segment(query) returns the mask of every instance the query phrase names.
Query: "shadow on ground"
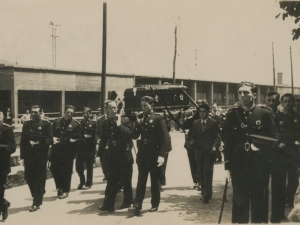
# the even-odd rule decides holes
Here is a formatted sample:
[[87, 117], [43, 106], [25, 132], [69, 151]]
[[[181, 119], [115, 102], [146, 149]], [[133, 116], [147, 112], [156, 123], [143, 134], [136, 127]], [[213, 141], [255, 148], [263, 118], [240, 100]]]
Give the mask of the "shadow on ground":
[[[167, 203], [168, 207], [165, 209], [168, 211], [178, 211], [180, 217], [187, 221], [196, 221], [200, 223], [217, 223], [219, 218], [222, 201], [222, 198], [224, 190], [224, 184], [220, 182], [214, 182], [213, 187], [213, 196], [211, 200], [208, 204], [203, 204], [200, 199], [200, 192], [197, 191], [190, 187], [164, 188], [164, 193], [161, 199], [161, 203]], [[228, 202], [224, 204], [224, 207], [222, 219], [221, 223], [231, 223], [232, 192], [232, 187], [229, 185], [227, 195]]]
[[16, 214], [23, 211], [29, 211], [30, 206], [26, 206], [26, 207], [13, 208], [9, 208], [8, 212], [10, 213], [8, 214]]
[[[213, 197], [210, 203], [204, 205], [200, 200], [200, 192], [190, 187], [171, 187], [163, 188], [161, 195], [161, 204], [165, 207], [156, 213], [162, 213], [170, 211], [177, 212], [182, 219], [188, 221], [193, 221], [201, 223], [217, 223], [219, 216], [224, 188], [224, 184], [220, 182], [214, 182], [213, 193]], [[76, 214], [80, 215], [93, 214], [97, 214], [100, 216], [122, 216], [126, 218], [131, 218], [132, 216], [127, 211], [127, 209], [117, 210], [122, 203], [123, 199], [123, 192], [118, 193], [115, 203], [115, 213], [102, 212], [97, 209], [103, 203], [104, 191], [99, 191], [101, 198], [90, 200], [80, 200], [68, 201], [68, 204], [86, 204], [86, 207], [79, 210], [73, 210], [67, 213], [70, 214]], [[232, 187], [229, 185], [227, 194], [228, 203], [225, 203], [223, 214], [222, 223], [231, 223], [231, 217]], [[150, 188], [147, 187], [145, 199], [151, 198]], [[143, 209], [140, 216], [148, 212], [149, 209]], [[135, 197], [135, 188], [133, 191]], [[83, 191], [82, 194], [88, 194]]]

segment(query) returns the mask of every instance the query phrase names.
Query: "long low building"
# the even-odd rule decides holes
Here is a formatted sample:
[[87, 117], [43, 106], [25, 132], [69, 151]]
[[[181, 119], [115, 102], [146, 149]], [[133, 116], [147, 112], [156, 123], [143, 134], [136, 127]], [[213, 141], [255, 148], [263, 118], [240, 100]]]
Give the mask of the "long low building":
[[[0, 64], [0, 109], [6, 112], [6, 108], [10, 108], [16, 121], [28, 109], [34, 104], [39, 104], [48, 117], [57, 117], [62, 115], [66, 105], [70, 104], [75, 106], [76, 111], [80, 112], [84, 106], [88, 106], [95, 110], [103, 105], [100, 101], [101, 89], [101, 73], [81, 71], [74, 71], [57, 69], [41, 68], [36, 68], [13, 65]], [[230, 83], [210, 81], [192, 80], [188, 79], [176, 79], [177, 84], [188, 86], [190, 95], [194, 99], [206, 99], [210, 104], [216, 103], [220, 106], [228, 106], [232, 105], [238, 100], [237, 95], [237, 83]], [[162, 84], [166, 82], [172, 83], [172, 78], [167, 78], [129, 74], [117, 74], [107, 73], [106, 83], [107, 97], [111, 91], [116, 91], [118, 95], [123, 98], [124, 89], [132, 87], [136, 84]], [[267, 92], [273, 88], [272, 85], [258, 85], [258, 90], [257, 103], [264, 103], [264, 99]], [[277, 91], [281, 94], [291, 92], [291, 88], [287, 86], [278, 86]], [[295, 95], [299, 98], [300, 94], [300, 88], [296, 87], [294, 90]]]
[[[217, 103], [219, 106], [223, 106], [228, 107], [234, 105], [234, 103], [238, 101], [237, 88], [240, 81], [235, 83], [229, 82], [205, 81], [201, 80], [183, 79], [176, 79], [176, 84], [184, 85], [188, 87], [190, 91], [190, 96], [194, 99], [206, 99], [209, 104]], [[138, 76], [134, 79], [136, 84], [157, 84], [172, 83], [173, 79], [169, 78], [165, 78], [144, 76]], [[256, 103], [265, 104], [265, 97], [268, 91], [274, 91], [273, 85], [263, 85], [257, 84], [258, 88]], [[291, 87], [287, 85], [276, 85], [276, 91], [281, 95], [288, 93], [292, 93]], [[296, 98], [300, 98], [300, 87], [294, 87], [294, 95]]]
[[[0, 65], [0, 108], [5, 111], [10, 107], [15, 119], [16, 119], [26, 112], [33, 104], [39, 104], [48, 117], [56, 117], [61, 116], [66, 105], [70, 104], [75, 106], [76, 111], [81, 111], [84, 106], [88, 106], [95, 110], [101, 106], [100, 100], [101, 90], [101, 74], [91, 72], [75, 71], [71, 71], [55, 69], [32, 68], [17, 66], [10, 66]], [[116, 91], [118, 95], [122, 96], [125, 88], [133, 87], [134, 83], [134, 75], [127, 75], [107, 74], [106, 83], [107, 94], [109, 95], [111, 91]]]

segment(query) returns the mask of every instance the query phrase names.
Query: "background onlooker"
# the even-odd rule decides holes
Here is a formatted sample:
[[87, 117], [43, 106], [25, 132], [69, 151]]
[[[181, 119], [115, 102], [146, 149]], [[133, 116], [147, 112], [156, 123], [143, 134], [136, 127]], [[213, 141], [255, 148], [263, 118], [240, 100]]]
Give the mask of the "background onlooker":
[[30, 116], [31, 116], [28, 109], [27, 111], [26, 109], [26, 112], [20, 119], [23, 124], [25, 121], [29, 121], [30, 120]]
[[6, 110], [4, 122], [10, 125], [12, 125], [12, 121], [13, 115], [10, 109], [11, 108], [7, 108], [7, 112]]

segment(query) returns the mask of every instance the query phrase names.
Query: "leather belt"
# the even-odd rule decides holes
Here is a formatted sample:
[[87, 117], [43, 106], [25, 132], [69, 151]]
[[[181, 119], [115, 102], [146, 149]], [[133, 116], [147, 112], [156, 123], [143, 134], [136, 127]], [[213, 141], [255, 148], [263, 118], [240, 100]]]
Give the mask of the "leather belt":
[[141, 144], [145, 145], [155, 143], [155, 140], [153, 139], [140, 139], [142, 140], [137, 140], [137, 142], [139, 142]]
[[142, 143], [145, 145], [150, 144], [156, 142], [152, 139], [141, 139]]
[[68, 138], [59, 138], [58, 141], [59, 139], [60, 143], [66, 143], [70, 141], [70, 139]]

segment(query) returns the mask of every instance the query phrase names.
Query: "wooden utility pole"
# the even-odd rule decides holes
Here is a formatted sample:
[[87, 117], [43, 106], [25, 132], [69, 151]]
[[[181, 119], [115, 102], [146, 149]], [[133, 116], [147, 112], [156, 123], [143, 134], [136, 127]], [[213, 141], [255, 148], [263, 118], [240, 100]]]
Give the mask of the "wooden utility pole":
[[102, 70], [101, 89], [101, 114], [104, 115], [104, 110], [103, 103], [106, 99], [106, 55], [107, 37], [107, 4], [105, 1], [103, 4], [103, 33], [102, 52]]
[[175, 73], [176, 56], [177, 54], [177, 25], [175, 28], [175, 49], [174, 53], [173, 66], [173, 84], [176, 84]]
[[276, 89], [276, 85], [275, 70], [274, 55], [274, 50], [273, 41], [272, 43], [272, 48], [273, 62], [273, 87], [274, 91], [278, 91]]
[[292, 54], [291, 45], [290, 47], [290, 53], [291, 67], [291, 83], [292, 93], [294, 96], [294, 92], [293, 77], [293, 71], [292, 58]]

